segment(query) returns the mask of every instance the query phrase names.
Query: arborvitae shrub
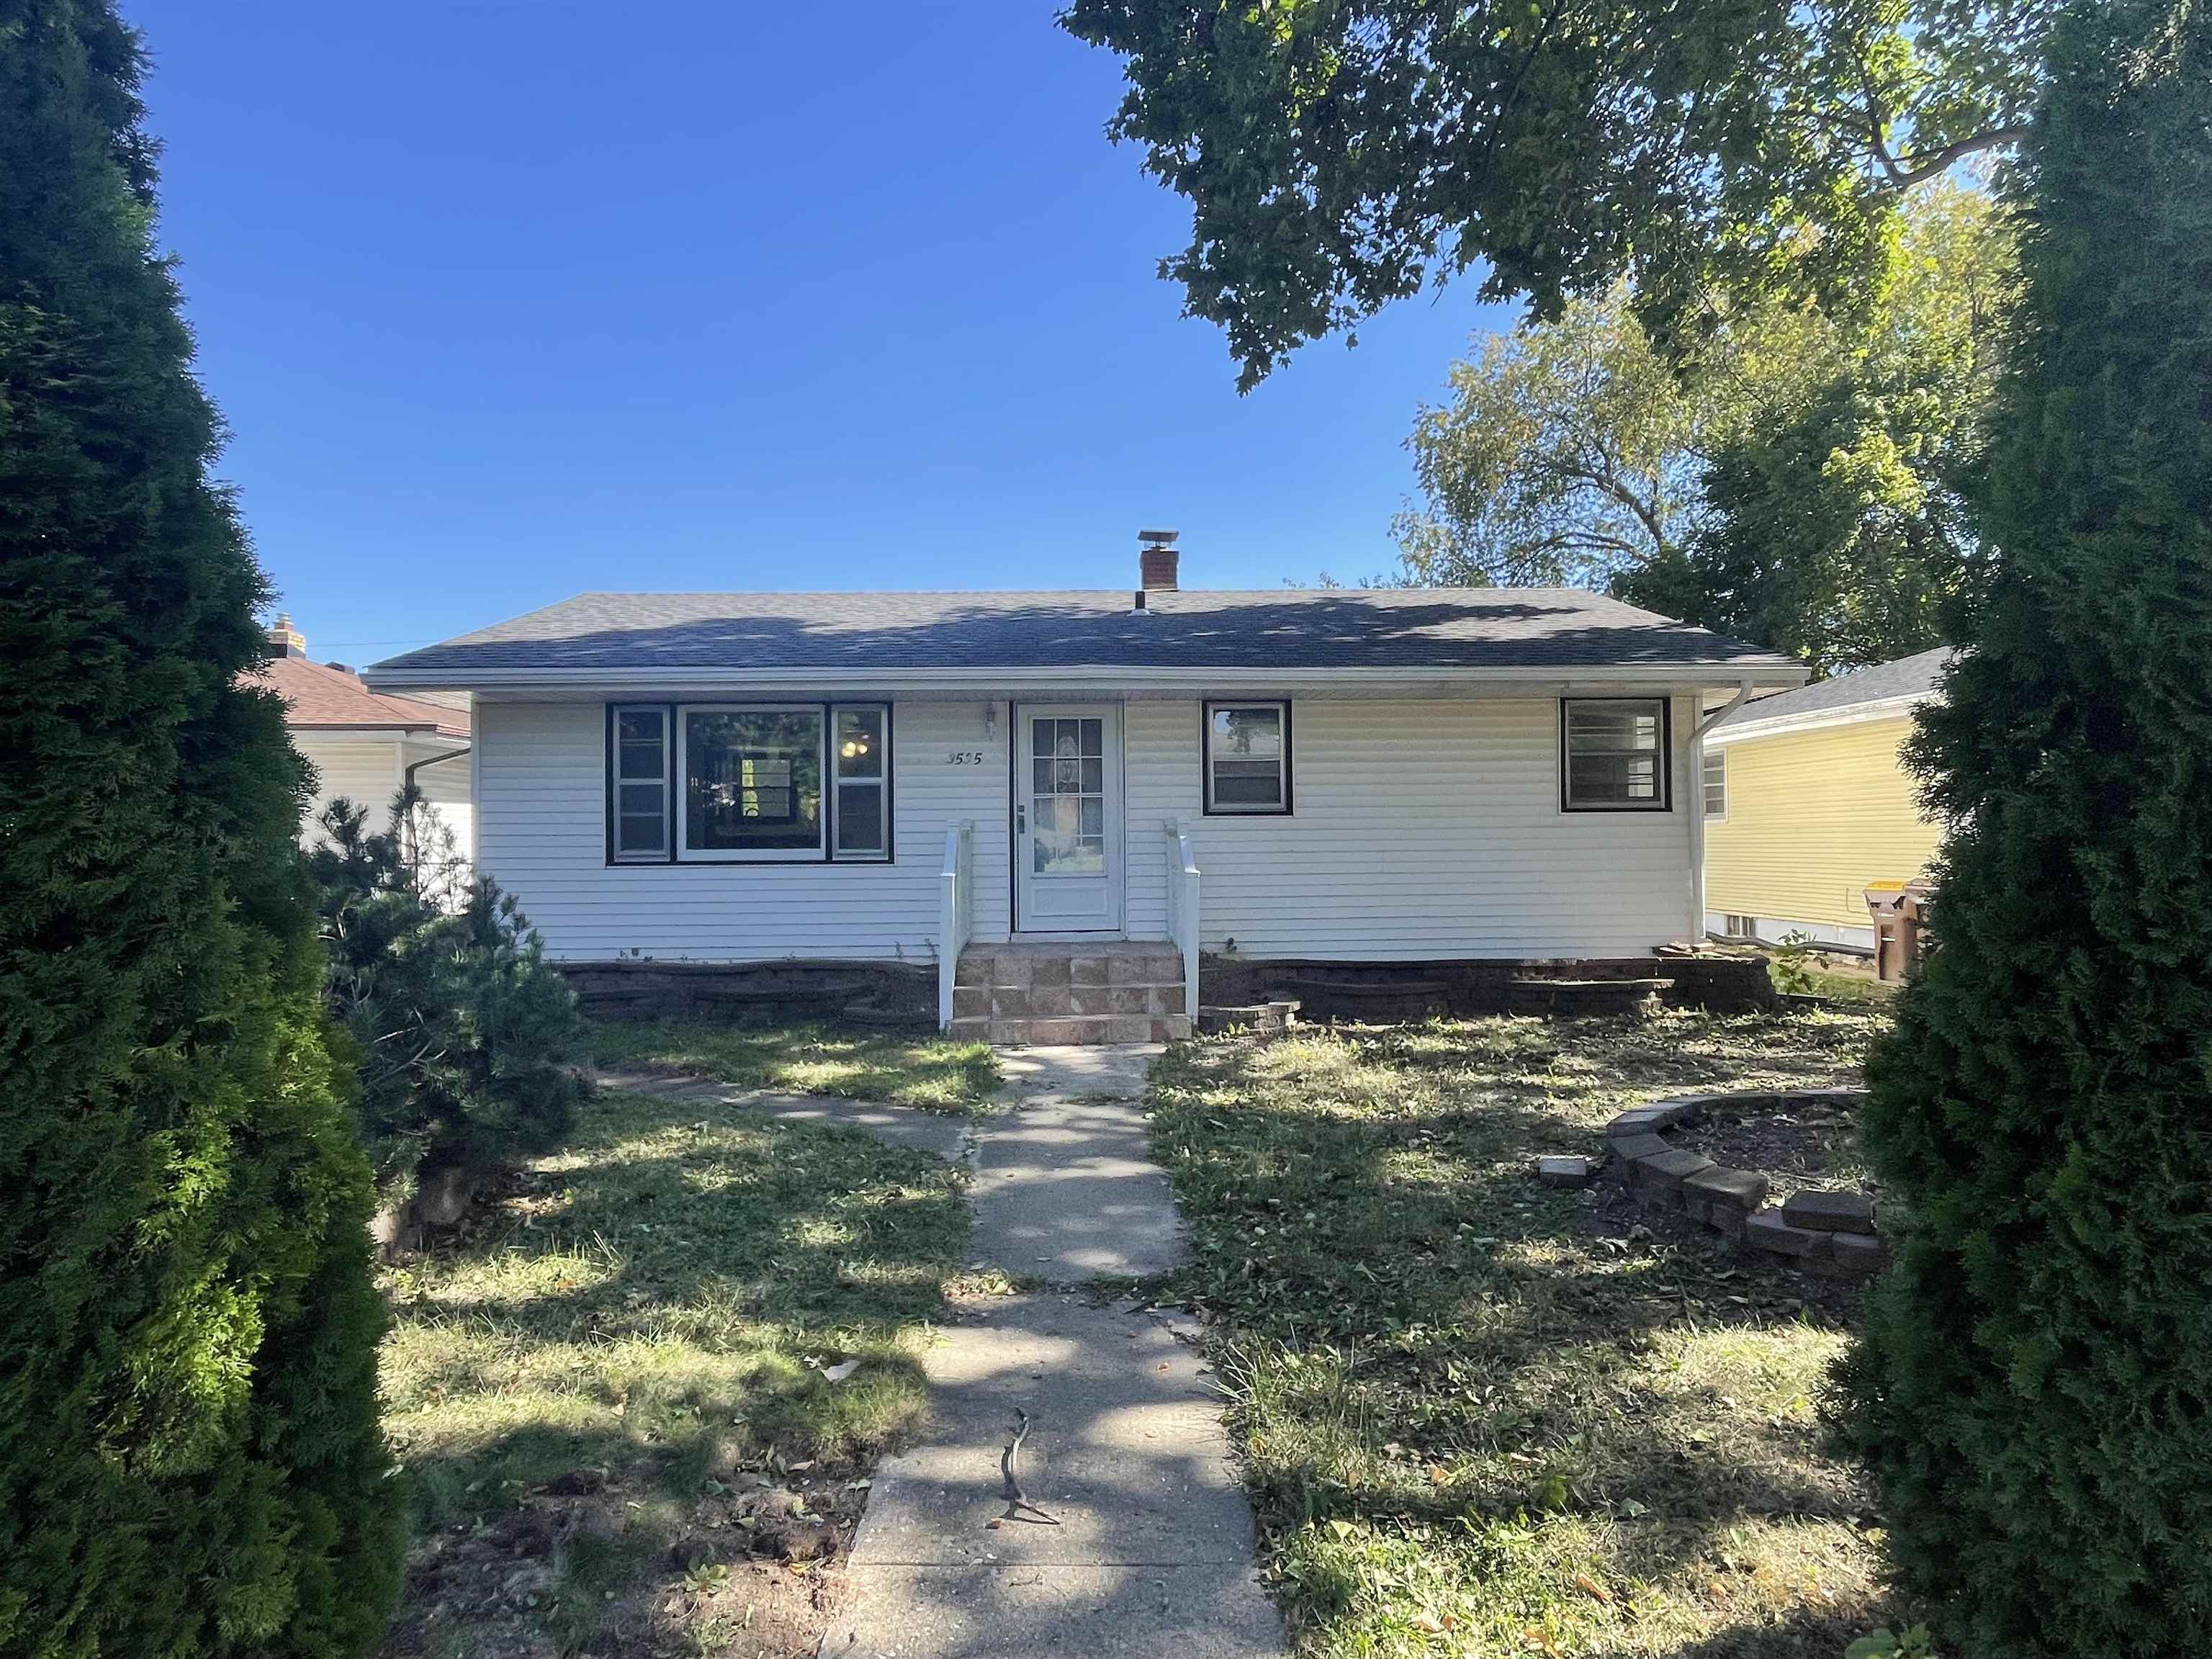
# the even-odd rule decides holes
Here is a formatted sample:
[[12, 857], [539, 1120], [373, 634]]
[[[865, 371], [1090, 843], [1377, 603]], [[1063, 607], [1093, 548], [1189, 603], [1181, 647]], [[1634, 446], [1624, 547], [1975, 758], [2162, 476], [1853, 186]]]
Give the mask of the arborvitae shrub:
[[375, 1347], [382, 1325], [364, 1234], [372, 1197], [319, 1000], [323, 961], [295, 844], [303, 778], [275, 697], [238, 686], [265, 650], [254, 614], [265, 590], [229, 500], [209, 477], [221, 429], [194, 380], [175, 288], [153, 244], [153, 146], [141, 129], [139, 46], [106, 0], [0, 0], [0, 1654], [53, 1659], [365, 1654], [374, 1648], [398, 1583], [398, 1497], [375, 1416]]
[[2051, 83], [2013, 192], [2023, 222], [2026, 286], [1982, 509], [1993, 559], [1960, 632], [1968, 649], [1917, 741], [1935, 802], [1952, 817], [1932, 921], [1937, 944], [1870, 1068], [1868, 1150], [1910, 1218], [1893, 1272], [1875, 1292], [1864, 1343], [1844, 1371], [1845, 1425], [1878, 1474], [1898, 1576], [1936, 1614], [1942, 1648], [1978, 1659], [2212, 1654], [2212, 13], [2201, 5], [2127, 0], [2069, 10], [2051, 46]]
[[330, 803], [320, 823], [327, 838], [310, 856], [331, 956], [329, 989], [333, 1012], [355, 1039], [359, 1079], [358, 1115], [382, 1200], [395, 1206], [439, 1171], [478, 1172], [551, 1145], [569, 1124], [586, 1084], [574, 1066], [584, 1050], [583, 1026], [568, 983], [543, 958], [541, 943], [514, 902], [488, 877], [467, 878], [452, 854], [451, 836], [411, 789], [395, 800], [392, 831], [368, 833], [363, 810], [342, 799]]

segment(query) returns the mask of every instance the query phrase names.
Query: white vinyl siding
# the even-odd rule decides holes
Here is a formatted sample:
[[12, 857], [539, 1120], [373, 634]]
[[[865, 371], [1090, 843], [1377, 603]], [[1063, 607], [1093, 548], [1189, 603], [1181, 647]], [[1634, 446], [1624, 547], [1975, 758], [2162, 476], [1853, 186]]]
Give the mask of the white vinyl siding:
[[[302, 820], [301, 842], [311, 847], [323, 841], [319, 817], [331, 799], [343, 796], [367, 811], [367, 827], [374, 832], [391, 828], [391, 807], [404, 782], [405, 763], [459, 747], [465, 740], [423, 736], [414, 740], [416, 747], [410, 751], [398, 737], [384, 733], [319, 732], [311, 728], [292, 728], [290, 734], [295, 748], [316, 768], [317, 786]], [[474, 826], [466, 755], [424, 765], [415, 775], [422, 794], [452, 832], [462, 858], [472, 857]]]
[[[606, 960], [634, 951], [664, 960], [737, 961], [782, 957], [934, 960], [945, 829], [963, 817], [975, 822], [976, 938], [1004, 939], [1007, 928], [1008, 817], [1006, 706], [1000, 702], [987, 736], [984, 703], [896, 702], [892, 730], [893, 862], [609, 866], [606, 858], [606, 715], [604, 703], [479, 703], [476, 707], [479, 775], [478, 865], [514, 895], [556, 959]], [[981, 752], [983, 763], [952, 763], [951, 756]]]
[[[470, 795], [470, 769], [468, 756], [464, 756], [422, 766], [415, 776], [425, 800], [453, 833], [457, 848], [464, 860], [474, 860], [474, 814]], [[457, 739], [440, 739], [441, 747], [449, 749], [456, 745]]]
[[[1256, 956], [1371, 960], [1638, 956], [1691, 928], [1687, 744], [1674, 745], [1674, 811], [1572, 814], [1560, 810], [1559, 702], [1554, 699], [1296, 699], [1294, 815], [1208, 817], [1202, 813], [1200, 699], [1131, 699], [1124, 705], [1126, 932], [1139, 939], [1166, 934], [1164, 819], [1188, 821], [1202, 874], [1202, 944]], [[634, 951], [665, 960], [933, 959], [945, 830], [955, 819], [973, 819], [977, 939], [1007, 938], [1010, 889], [1007, 708], [1000, 701], [987, 732], [983, 702], [893, 701], [894, 864], [610, 866], [606, 860], [605, 704], [477, 703], [480, 865], [514, 892], [556, 958], [601, 961]], [[1686, 698], [1673, 711], [1678, 732], [1692, 715]]]
[[290, 733], [295, 745], [316, 769], [316, 785], [302, 821], [302, 842], [313, 846], [325, 839], [320, 830], [320, 817], [331, 799], [343, 797], [367, 811], [366, 826], [374, 832], [391, 827], [390, 808], [402, 785], [400, 743], [394, 736], [324, 732], [296, 728]]
[[1158, 937], [1166, 929], [1164, 818], [1187, 819], [1201, 872], [1203, 947], [1217, 951], [1231, 939], [1242, 955], [1359, 960], [1639, 955], [1688, 931], [1691, 888], [1686, 824], [1680, 812], [1569, 813], [1560, 811], [1559, 703], [1553, 700], [1402, 700], [1296, 699], [1296, 814], [1286, 817], [1202, 816], [1198, 702], [1138, 701], [1128, 704], [1129, 931]]

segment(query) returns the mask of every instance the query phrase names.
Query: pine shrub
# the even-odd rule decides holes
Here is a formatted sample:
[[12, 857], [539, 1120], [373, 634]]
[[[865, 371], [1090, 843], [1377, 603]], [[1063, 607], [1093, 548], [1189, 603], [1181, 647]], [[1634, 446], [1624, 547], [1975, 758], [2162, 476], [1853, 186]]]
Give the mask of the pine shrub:
[[574, 1066], [584, 1054], [584, 1029], [567, 981], [543, 959], [541, 942], [513, 899], [489, 878], [461, 876], [449, 834], [411, 788], [394, 800], [392, 830], [368, 832], [363, 809], [334, 799], [320, 819], [325, 838], [310, 857], [329, 948], [331, 1006], [357, 1048], [359, 1119], [383, 1204], [396, 1208], [432, 1176], [448, 1170], [471, 1176], [552, 1145], [569, 1125], [586, 1083]]
[[2052, 36], [2050, 85], [2013, 191], [2024, 230], [2025, 289], [1981, 508], [1993, 555], [1960, 631], [1970, 647], [1916, 740], [1933, 801], [1951, 818], [1932, 921], [1936, 945], [1870, 1068], [1868, 1149], [1909, 1217], [1895, 1267], [1873, 1296], [1866, 1338], [1842, 1376], [1844, 1425], [1879, 1476], [1900, 1583], [1934, 1612], [1941, 1650], [1977, 1659], [2212, 1654], [2212, 11], [2174, 0], [2072, 7]]
[[153, 247], [154, 145], [141, 126], [139, 43], [106, 0], [0, 0], [0, 1655], [62, 1659], [363, 1654], [374, 1648], [398, 1583], [398, 1497], [375, 1416], [375, 1347], [382, 1324], [364, 1234], [372, 1197], [319, 998], [322, 959], [295, 843], [304, 780], [275, 698], [237, 683], [265, 653], [254, 612], [266, 592], [229, 498], [210, 478], [221, 427], [194, 380], [173, 276]]

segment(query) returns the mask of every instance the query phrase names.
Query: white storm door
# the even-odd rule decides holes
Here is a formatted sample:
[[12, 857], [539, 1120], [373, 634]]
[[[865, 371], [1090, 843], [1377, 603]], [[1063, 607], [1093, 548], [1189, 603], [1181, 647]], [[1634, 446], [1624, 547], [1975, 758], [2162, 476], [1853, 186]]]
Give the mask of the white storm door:
[[1054, 706], [1020, 705], [1016, 716], [1014, 858], [1018, 932], [1118, 932], [1122, 925], [1122, 853], [1119, 708], [1112, 704]]

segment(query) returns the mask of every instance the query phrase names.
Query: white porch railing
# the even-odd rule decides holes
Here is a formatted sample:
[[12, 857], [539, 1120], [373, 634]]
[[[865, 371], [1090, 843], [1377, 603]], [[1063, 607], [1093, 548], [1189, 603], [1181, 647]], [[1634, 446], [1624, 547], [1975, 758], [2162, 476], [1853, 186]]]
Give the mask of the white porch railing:
[[955, 985], [959, 958], [974, 930], [973, 821], [961, 820], [947, 826], [940, 882], [940, 910], [938, 1009], [940, 1030], [948, 1030], [953, 1018]]
[[1179, 947], [1183, 964], [1185, 1013], [1194, 1020], [1199, 1008], [1200, 899], [1200, 877], [1187, 821], [1170, 818], [1164, 823], [1168, 845], [1167, 910], [1170, 938]]

